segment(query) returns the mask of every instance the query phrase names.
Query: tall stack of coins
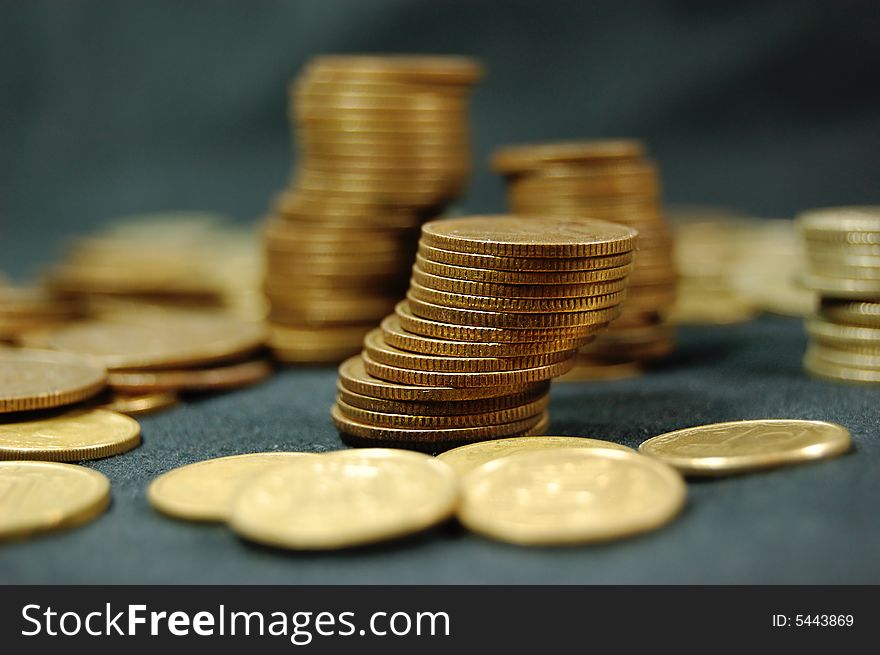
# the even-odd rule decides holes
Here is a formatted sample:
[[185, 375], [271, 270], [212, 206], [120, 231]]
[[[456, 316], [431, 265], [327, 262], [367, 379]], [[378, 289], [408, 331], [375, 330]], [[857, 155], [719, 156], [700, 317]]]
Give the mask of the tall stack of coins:
[[483, 71], [476, 61], [460, 57], [406, 57], [333, 56], [315, 58], [291, 87], [291, 113], [301, 159], [290, 187], [281, 194], [265, 229], [267, 268], [264, 289], [270, 301], [270, 344], [278, 359], [290, 362], [337, 362], [357, 352], [366, 332], [392, 309], [403, 293], [421, 222], [438, 214], [462, 192], [471, 169], [467, 112], [469, 93]]
[[506, 147], [496, 152], [492, 160], [493, 168], [505, 176], [511, 209], [516, 214], [546, 216], [580, 216], [617, 222], [637, 229], [639, 233], [639, 249], [621, 317], [589, 347], [582, 349], [578, 356], [578, 365], [565, 379], [584, 379], [617, 375], [623, 372], [638, 372], [639, 363], [666, 356], [674, 349], [674, 330], [664, 321], [663, 312], [675, 300], [676, 274], [672, 250], [672, 239], [663, 216], [657, 167], [647, 156], [642, 142], [627, 140], [586, 141]]
[[802, 213], [797, 220], [806, 244], [807, 272], [803, 280], [805, 286], [819, 293], [821, 298], [817, 315], [805, 323], [811, 341], [804, 359], [804, 365], [808, 372], [827, 379], [853, 382], [880, 383], [880, 206], [819, 209]]
[[365, 339], [362, 354], [345, 361], [340, 368], [339, 394], [331, 415], [338, 429], [355, 444], [396, 444], [409, 448], [437, 451], [464, 443], [500, 437], [540, 433], [546, 427], [549, 381], [574, 367], [576, 352], [619, 314], [633, 260], [637, 231], [627, 227], [598, 220], [502, 216], [478, 216], [434, 221], [424, 224], [407, 298]]

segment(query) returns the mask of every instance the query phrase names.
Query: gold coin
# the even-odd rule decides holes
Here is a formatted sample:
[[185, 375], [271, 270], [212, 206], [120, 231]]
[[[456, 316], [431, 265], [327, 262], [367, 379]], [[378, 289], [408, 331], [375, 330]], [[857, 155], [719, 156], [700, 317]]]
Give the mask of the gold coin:
[[520, 406], [471, 414], [427, 415], [418, 415], [372, 411], [349, 405], [337, 396], [336, 407], [342, 415], [354, 421], [380, 427], [415, 429], [443, 429], [477, 427], [505, 424], [530, 418], [543, 413], [547, 407], [549, 396], [545, 396]]
[[509, 174], [541, 169], [551, 164], [568, 164], [586, 162], [622, 161], [643, 158], [646, 153], [644, 144], [636, 140], [612, 139], [595, 141], [546, 143], [511, 146], [497, 150], [493, 155], [491, 162], [493, 169], [499, 172]]
[[110, 501], [110, 482], [102, 473], [80, 466], [46, 462], [20, 461], [0, 462], [0, 540], [22, 538], [36, 533], [72, 527], [93, 520], [105, 511]]
[[354, 300], [328, 298], [324, 299], [310, 298], [298, 300], [292, 298], [268, 294], [273, 303], [269, 313], [269, 320], [284, 323], [295, 322], [305, 324], [340, 324], [347, 325], [358, 322], [376, 322], [392, 310], [397, 300], [393, 297], [373, 297], [367, 296]]
[[639, 446], [640, 452], [663, 461], [687, 475], [714, 476], [746, 472], [835, 456], [848, 451], [851, 446], [850, 434], [846, 428], [836, 424], [819, 421], [770, 419], [739, 421], [706, 425], [669, 432], [649, 439]]
[[272, 367], [266, 360], [258, 359], [213, 367], [172, 370], [119, 370], [111, 371], [108, 377], [110, 386], [116, 390], [131, 393], [170, 391], [213, 391], [239, 388], [264, 380], [272, 374]]
[[126, 452], [138, 446], [141, 442], [140, 426], [137, 421], [125, 415], [102, 409], [77, 409], [9, 423], [0, 423], [0, 460], [37, 460], [65, 462], [104, 458]]
[[495, 312], [533, 314], [546, 314], [550, 312], [573, 313], [607, 308], [620, 304], [626, 295], [623, 291], [601, 295], [580, 296], [563, 298], [517, 298], [468, 295], [439, 291], [425, 287], [411, 279], [408, 293], [408, 297], [439, 306]]
[[364, 351], [361, 355], [367, 374], [392, 382], [409, 385], [442, 387], [447, 386], [456, 388], [465, 387], [504, 387], [515, 386], [554, 378], [564, 374], [574, 366], [574, 356], [556, 363], [523, 369], [469, 373], [465, 372], [449, 372], [407, 369], [376, 362]]
[[426, 246], [458, 252], [486, 254], [503, 257], [578, 258], [614, 255], [634, 250], [638, 232], [621, 225], [598, 220], [582, 219], [551, 219], [540, 217], [498, 216], [473, 216], [430, 221], [422, 226], [421, 240]]
[[840, 301], [823, 298], [819, 310], [819, 314], [828, 321], [844, 323], [856, 326], [880, 328], [880, 302], [866, 302]]
[[461, 373], [470, 373], [512, 371], [552, 365], [567, 360], [573, 356], [574, 350], [537, 354], [530, 354], [514, 357], [475, 357], [432, 355], [408, 352], [388, 345], [385, 341], [383, 333], [379, 328], [370, 332], [364, 339], [364, 354], [375, 362], [393, 367], [418, 371]]
[[372, 328], [361, 325], [325, 326], [316, 327], [291, 326], [272, 324], [268, 327], [270, 331], [269, 345], [273, 347], [290, 348], [314, 346], [321, 347], [331, 347], [342, 344], [352, 344], [360, 346], [365, 335]]
[[433, 261], [417, 253], [415, 270], [423, 274], [477, 283], [499, 285], [514, 285], [543, 286], [548, 285], [585, 286], [589, 284], [622, 280], [633, 271], [633, 263], [629, 263], [614, 267], [580, 271], [518, 271], [498, 270], [451, 265]]
[[150, 414], [176, 405], [179, 399], [176, 393], [169, 391], [134, 394], [125, 394], [115, 393], [107, 402], [100, 404], [99, 408], [132, 416], [136, 416]]
[[411, 290], [407, 295], [408, 307], [412, 313], [423, 318], [436, 321], [468, 326], [519, 329], [546, 329], [580, 327], [610, 322], [620, 315], [619, 301], [622, 295], [612, 294], [615, 303], [600, 309], [564, 312], [528, 313], [508, 313], [449, 307], [423, 301], [416, 297]]
[[537, 451], [556, 448], [606, 448], [623, 450], [633, 452], [631, 448], [613, 442], [580, 437], [560, 436], [525, 436], [478, 442], [442, 452], [437, 457], [452, 467], [461, 477], [485, 463], [516, 453], [527, 451]]
[[265, 472], [246, 484], [233, 501], [229, 523], [234, 531], [247, 539], [283, 548], [313, 550], [337, 549], [382, 541], [426, 529], [450, 517], [458, 501], [458, 485], [456, 475], [448, 466], [426, 455], [411, 452], [386, 449], [356, 449], [323, 454], [319, 456], [302, 458]]
[[466, 527], [491, 538], [522, 545], [566, 545], [612, 540], [657, 529], [672, 520], [685, 504], [686, 488], [680, 474], [663, 463], [630, 451], [602, 448], [560, 448], [516, 453], [486, 463], [469, 473], [462, 482], [462, 501], [457, 515]]
[[806, 358], [822, 360], [828, 364], [849, 368], [873, 370], [880, 372], [880, 347], [876, 355], [857, 351], [852, 351], [830, 347], [816, 343], [808, 345]]
[[76, 355], [48, 351], [27, 349], [0, 349], [0, 413], [52, 408], [77, 402], [95, 395], [105, 387], [107, 375], [103, 367]]
[[444, 416], [483, 413], [507, 409], [532, 402], [547, 394], [549, 383], [537, 388], [497, 397], [455, 401], [405, 401], [376, 398], [352, 392], [340, 383], [337, 383], [337, 393], [344, 403], [362, 409], [389, 414], [406, 414], [424, 416]]
[[825, 343], [846, 349], [863, 347], [880, 349], [880, 328], [876, 328], [845, 325], [830, 322], [819, 319], [812, 319], [805, 322], [806, 332], [818, 342]]
[[447, 321], [421, 317], [412, 312], [408, 301], [403, 301], [395, 306], [395, 313], [403, 329], [423, 336], [467, 342], [522, 343], [550, 341], [556, 342], [571, 339], [584, 339], [606, 327], [610, 319], [590, 325], [584, 325], [555, 328], [514, 328], [486, 326], [470, 326]]
[[346, 388], [361, 395], [388, 400], [428, 402], [441, 402], [492, 398], [520, 393], [529, 393], [549, 389], [549, 383], [545, 381], [536, 382], [508, 387], [456, 388], [442, 386], [423, 386], [393, 383], [368, 375], [362, 357], [356, 356], [348, 359], [339, 366], [339, 382]]
[[309, 80], [318, 80], [362, 78], [386, 81], [444, 84], [474, 84], [486, 73], [479, 60], [462, 56], [447, 55], [441, 56], [417, 55], [325, 55], [312, 59], [305, 71]]
[[393, 427], [375, 425], [353, 420], [344, 415], [335, 404], [331, 411], [332, 421], [341, 434], [359, 438], [359, 445], [367, 444], [402, 445], [414, 448], [428, 445], [439, 448], [451, 443], [456, 445], [480, 439], [522, 435], [528, 433], [545, 418], [541, 414], [513, 422], [494, 425], [484, 425], [473, 427], [447, 428], [440, 429]]
[[806, 273], [801, 276], [800, 281], [804, 287], [820, 293], [824, 296], [835, 298], [872, 300], [880, 297], [880, 280], [862, 279], [854, 279], [824, 276]]
[[297, 452], [266, 452], [230, 456], [200, 461], [171, 470], [155, 478], [148, 487], [147, 496], [150, 503], [156, 510], [173, 517], [193, 521], [224, 521], [229, 517], [233, 498], [242, 485], [257, 475], [269, 469], [309, 455]]
[[623, 291], [626, 287], [626, 277], [613, 280], [579, 284], [546, 284], [542, 285], [526, 284], [504, 284], [479, 282], [439, 276], [427, 273], [417, 265], [413, 267], [412, 281], [419, 286], [436, 291], [470, 296], [521, 299], [551, 298], [555, 299], [597, 296]]
[[420, 354], [453, 357], [492, 358], [504, 358], [528, 356], [546, 353], [555, 353], [573, 350], [590, 341], [592, 337], [587, 337], [554, 341], [539, 341], [528, 343], [496, 343], [457, 341], [430, 338], [403, 330], [399, 315], [388, 315], [382, 322], [381, 327], [386, 344], [398, 349]]
[[110, 369], [131, 368], [162, 368], [205, 364], [246, 354], [259, 348], [265, 342], [265, 333], [262, 324], [211, 314], [199, 315], [195, 313], [175, 314], [169, 313], [161, 319], [145, 324], [127, 324], [99, 321], [62, 328], [49, 337], [49, 345], [54, 349], [76, 353], [96, 359]]
[[840, 241], [856, 244], [880, 244], [880, 206], [835, 207], [811, 210], [801, 213], [796, 220], [801, 231], [809, 238], [819, 240]]
[[499, 271], [556, 273], [556, 272], [568, 274], [577, 271], [588, 271], [623, 266], [634, 262], [634, 252], [630, 251], [610, 255], [578, 258], [502, 257], [490, 254], [457, 252], [430, 246], [423, 241], [418, 244], [418, 252], [424, 259], [438, 263], [467, 268], [487, 269]]
[[873, 369], [864, 369], [838, 365], [817, 357], [812, 353], [807, 353], [803, 360], [806, 371], [813, 375], [824, 379], [839, 382], [846, 382], [862, 384], [875, 384], [880, 383], [880, 371]]

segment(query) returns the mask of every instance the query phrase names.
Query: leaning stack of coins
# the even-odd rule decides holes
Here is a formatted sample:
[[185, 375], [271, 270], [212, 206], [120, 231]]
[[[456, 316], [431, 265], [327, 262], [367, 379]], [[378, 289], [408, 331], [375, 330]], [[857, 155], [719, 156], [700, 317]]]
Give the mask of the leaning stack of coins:
[[116, 314], [50, 331], [36, 332], [25, 336], [26, 344], [77, 354], [101, 363], [109, 372], [107, 380], [116, 397], [107, 400], [111, 408], [134, 414], [175, 404], [178, 392], [204, 392], [230, 390], [260, 381], [271, 375], [271, 365], [260, 353], [265, 341], [265, 332], [261, 323], [241, 320], [219, 312], [145, 309], [128, 315]]
[[577, 348], [594, 339], [597, 332], [618, 316], [632, 264], [637, 232], [631, 228], [598, 220], [503, 216], [477, 216], [433, 221], [424, 225], [407, 297], [381, 325], [367, 335], [361, 355], [345, 361], [340, 368], [339, 393], [332, 414], [336, 427], [354, 443], [390, 445], [436, 451], [463, 443], [506, 436], [540, 433], [546, 427], [549, 381], [574, 367]]
[[578, 366], [565, 379], [576, 380], [638, 372], [640, 364], [669, 354], [674, 348], [674, 330], [664, 321], [663, 312], [675, 300], [676, 274], [672, 250], [672, 239], [663, 216], [657, 167], [646, 155], [642, 142], [626, 140], [602, 141], [540, 144], [504, 148], [496, 152], [492, 161], [493, 167], [506, 177], [510, 207], [515, 214], [547, 216], [580, 216], [617, 222], [637, 229], [639, 233], [639, 249], [621, 317], [589, 347], [583, 349], [578, 357]]
[[805, 212], [796, 219], [807, 246], [807, 272], [803, 279], [804, 285], [820, 294], [821, 299], [817, 315], [807, 321], [806, 325], [811, 341], [804, 359], [804, 364], [808, 372], [827, 379], [853, 382], [880, 383], [880, 206], [819, 209]]
[[470, 90], [483, 72], [477, 61], [460, 57], [408, 57], [333, 56], [314, 59], [291, 87], [291, 111], [300, 157], [292, 186], [282, 193], [266, 226], [267, 270], [264, 289], [270, 301], [270, 346], [281, 361], [306, 363], [337, 362], [357, 352], [366, 332], [392, 309], [403, 293], [421, 222], [439, 213], [462, 192], [471, 169], [467, 111]]

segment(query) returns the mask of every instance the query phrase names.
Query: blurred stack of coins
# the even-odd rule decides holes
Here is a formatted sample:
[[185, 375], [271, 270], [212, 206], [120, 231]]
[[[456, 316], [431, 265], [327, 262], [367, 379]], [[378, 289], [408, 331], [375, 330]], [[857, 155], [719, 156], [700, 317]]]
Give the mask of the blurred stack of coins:
[[639, 373], [640, 363], [666, 356], [674, 349], [674, 333], [663, 317], [664, 310], [674, 302], [677, 278], [672, 253], [672, 239], [663, 216], [657, 167], [646, 155], [642, 142], [627, 140], [605, 140], [588, 142], [553, 143], [508, 147], [496, 152], [492, 160], [493, 168], [505, 176], [511, 210], [520, 215], [555, 216], [578, 216], [608, 220], [635, 228], [639, 233], [639, 248], [621, 317], [591, 345], [581, 350], [578, 356], [578, 366], [564, 379], [577, 380]]
[[39, 330], [61, 326], [75, 320], [83, 315], [84, 309], [81, 303], [74, 299], [59, 298], [44, 290], [33, 287], [17, 287], [0, 283], [0, 342], [17, 343], [25, 333], [35, 330]]
[[83, 301], [92, 309], [100, 309], [106, 302], [122, 299], [172, 307], [192, 307], [221, 308], [253, 320], [263, 320], [265, 313], [265, 301], [259, 289], [262, 268], [261, 253], [253, 227], [232, 227], [225, 216], [204, 212], [167, 212], [158, 214], [137, 215], [114, 220], [98, 233], [73, 240], [63, 261], [50, 268], [45, 277], [45, 285], [54, 294]]
[[424, 224], [407, 298], [366, 337], [361, 355], [345, 361], [340, 368], [339, 394], [331, 415], [338, 429], [357, 445], [399, 445], [409, 448], [438, 451], [458, 444], [507, 436], [541, 433], [547, 426], [547, 405], [550, 380], [567, 372], [575, 365], [577, 349], [595, 338], [596, 333], [618, 316], [633, 261], [636, 230], [599, 220], [503, 216], [477, 216], [434, 221]]
[[99, 399], [109, 408], [126, 413], [134, 414], [157, 410], [175, 404], [179, 393], [222, 391], [238, 388], [264, 380], [272, 373], [271, 365], [261, 353], [265, 342], [265, 332], [262, 323], [240, 319], [218, 311], [200, 310], [174, 310], [136, 305], [132, 305], [117, 313], [105, 312], [100, 319], [92, 319], [56, 329], [36, 331], [25, 334], [22, 340], [26, 346], [68, 352], [98, 363], [107, 370], [107, 381], [112, 394]]
[[880, 206], [818, 209], [804, 212], [797, 219], [807, 249], [807, 272], [803, 279], [804, 285], [820, 294], [818, 314], [806, 322], [806, 329], [811, 340], [803, 362], [808, 372], [824, 378], [852, 382], [880, 383]]
[[471, 170], [468, 106], [470, 90], [483, 73], [478, 61], [460, 57], [364, 56], [330, 56], [313, 59], [291, 87], [291, 115], [300, 157], [291, 186], [280, 195], [266, 227], [267, 268], [264, 289], [270, 301], [270, 346], [280, 361], [309, 363], [337, 362], [359, 351], [365, 333], [393, 308], [404, 292], [420, 225], [426, 218], [438, 216], [462, 192]]

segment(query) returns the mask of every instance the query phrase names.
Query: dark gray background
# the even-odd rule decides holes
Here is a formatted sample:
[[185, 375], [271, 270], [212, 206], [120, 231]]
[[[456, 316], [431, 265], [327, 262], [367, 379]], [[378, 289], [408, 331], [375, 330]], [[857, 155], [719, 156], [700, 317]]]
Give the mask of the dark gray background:
[[[550, 138], [636, 135], [646, 139], [662, 165], [669, 201], [723, 204], [763, 215], [789, 216], [807, 206], [877, 202], [880, 164], [880, 24], [876, 3], [751, 2], [381, 2], [328, 0], [299, 2], [1, 2], [0, 12], [0, 270], [29, 276], [57, 255], [64, 239], [121, 214], [168, 209], [214, 209], [248, 221], [261, 215], [290, 172], [291, 152], [285, 116], [286, 82], [311, 55], [323, 52], [450, 52], [482, 56], [491, 72], [473, 99], [477, 164], [499, 144]], [[880, 582], [880, 459], [878, 390], [812, 381], [800, 370], [804, 339], [799, 321], [768, 318], [743, 326], [683, 330], [681, 352], [665, 367], [636, 381], [555, 387], [552, 432], [616, 439], [631, 445], [665, 430], [712, 421], [765, 416], [837, 420], [853, 430], [856, 453], [816, 465], [689, 485], [690, 501], [684, 516], [665, 530], [640, 538], [596, 547], [556, 550], [527, 550], [492, 543], [449, 526], [392, 545], [334, 554], [290, 554], [247, 545], [218, 526], [193, 526], [164, 518], [151, 511], [143, 494], [150, 478], [171, 467], [209, 457], [265, 449], [329, 449], [341, 445], [327, 417], [336, 375], [331, 369], [288, 370], [259, 387], [195, 402], [143, 421], [145, 445], [132, 453], [92, 464], [113, 482], [114, 505], [102, 519], [75, 531], [0, 547], [0, 580], [27, 582]], [[503, 209], [502, 185], [482, 168], [464, 205], [477, 212]]]

